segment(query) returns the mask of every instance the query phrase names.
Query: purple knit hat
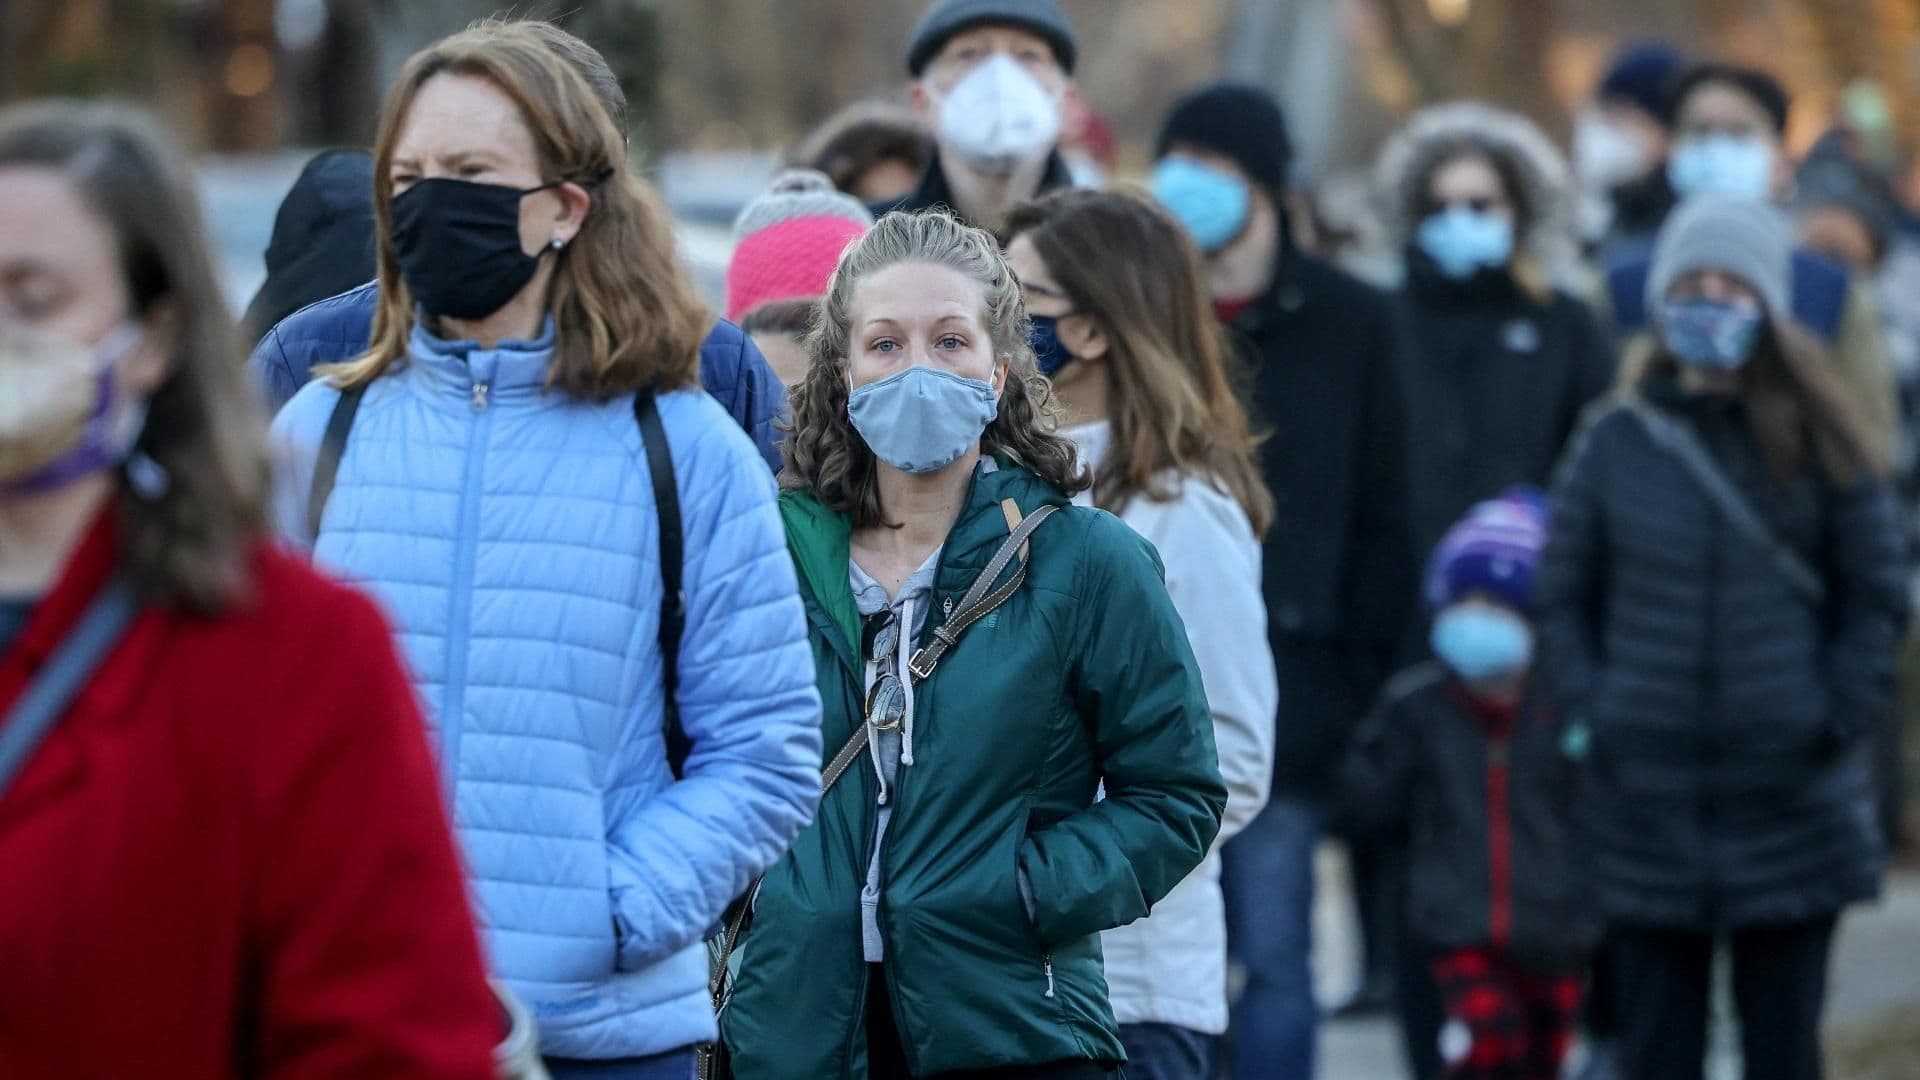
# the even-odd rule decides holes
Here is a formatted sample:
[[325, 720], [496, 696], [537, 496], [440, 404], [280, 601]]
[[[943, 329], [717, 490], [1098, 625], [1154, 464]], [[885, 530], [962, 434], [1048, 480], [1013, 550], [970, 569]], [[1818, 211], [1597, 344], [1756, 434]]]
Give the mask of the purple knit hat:
[[1431, 611], [1443, 610], [1471, 592], [1484, 591], [1523, 611], [1530, 609], [1533, 578], [1547, 538], [1548, 513], [1544, 495], [1531, 487], [1514, 487], [1497, 498], [1477, 504], [1443, 537], [1427, 569], [1424, 598]]

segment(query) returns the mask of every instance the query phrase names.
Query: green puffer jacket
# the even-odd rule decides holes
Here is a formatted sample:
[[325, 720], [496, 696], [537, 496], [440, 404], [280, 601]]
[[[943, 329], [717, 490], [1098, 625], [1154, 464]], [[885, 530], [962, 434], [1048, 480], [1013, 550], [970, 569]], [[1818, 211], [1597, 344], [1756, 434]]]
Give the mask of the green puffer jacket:
[[[1050, 504], [1062, 507], [1032, 536], [1029, 578], [1003, 606], [970, 628], [916, 695], [914, 765], [902, 766], [883, 854], [880, 918], [892, 1008], [915, 1075], [1074, 1059], [1123, 1060], [1105, 984], [1098, 933], [1139, 919], [1201, 861], [1217, 831], [1225, 800], [1201, 678], [1151, 547], [1109, 513], [1071, 507], [1059, 491], [1022, 469], [979, 473], [941, 556], [927, 636], [985, 567], [1010, 532], [999, 503], [1011, 497], [1024, 515]], [[879, 787], [864, 755], [829, 794], [789, 855], [767, 873], [721, 1026], [740, 1080], [859, 1080], [867, 1075], [860, 895], [871, 853]], [[850, 523], [804, 494], [788, 493], [781, 503], [805, 601], [824, 711], [823, 743], [830, 758], [864, 719], [859, 617], [848, 579]], [[1035, 913], [1028, 918], [1016, 872], [1028, 876]]]

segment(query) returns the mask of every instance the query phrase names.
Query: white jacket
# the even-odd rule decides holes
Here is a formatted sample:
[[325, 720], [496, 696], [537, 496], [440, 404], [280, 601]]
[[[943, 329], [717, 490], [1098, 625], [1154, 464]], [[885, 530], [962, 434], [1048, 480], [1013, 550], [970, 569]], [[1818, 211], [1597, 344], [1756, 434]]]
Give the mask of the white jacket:
[[[1214, 851], [1145, 918], [1101, 935], [1113, 1012], [1120, 1024], [1164, 1023], [1214, 1035], [1227, 1029], [1225, 921], [1218, 848], [1263, 809], [1270, 791], [1278, 693], [1262, 592], [1260, 544], [1240, 504], [1203, 477], [1188, 477], [1178, 484], [1179, 498], [1164, 503], [1137, 496], [1124, 508], [1120, 518], [1157, 548], [1165, 566], [1167, 587], [1196, 655], [1213, 718], [1220, 771], [1230, 793]], [[1063, 432], [1077, 443], [1083, 465], [1097, 467], [1111, 443], [1110, 424], [1102, 421]], [[1090, 491], [1075, 500], [1091, 506]]]

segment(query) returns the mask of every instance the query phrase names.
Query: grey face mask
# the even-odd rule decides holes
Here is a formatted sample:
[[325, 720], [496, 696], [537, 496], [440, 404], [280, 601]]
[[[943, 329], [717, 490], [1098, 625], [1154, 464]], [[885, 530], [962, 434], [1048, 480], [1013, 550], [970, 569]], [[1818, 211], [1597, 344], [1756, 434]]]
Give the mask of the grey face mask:
[[997, 415], [997, 397], [990, 381], [968, 379], [933, 367], [915, 366], [851, 391], [848, 403], [850, 421], [878, 458], [906, 473], [922, 475], [940, 471], [967, 454]]

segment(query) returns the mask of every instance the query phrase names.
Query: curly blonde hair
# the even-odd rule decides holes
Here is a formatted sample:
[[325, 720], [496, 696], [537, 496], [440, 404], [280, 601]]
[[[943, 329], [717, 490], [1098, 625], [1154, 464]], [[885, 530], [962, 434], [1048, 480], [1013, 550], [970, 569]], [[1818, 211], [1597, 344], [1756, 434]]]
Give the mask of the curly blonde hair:
[[1009, 368], [998, 412], [981, 437], [981, 451], [1023, 468], [1070, 495], [1086, 490], [1092, 481], [1078, 464], [1075, 444], [1058, 433], [1058, 415], [1049, 381], [1038, 372], [1030, 341], [1031, 326], [1019, 284], [991, 234], [967, 225], [946, 211], [890, 212], [844, 252], [830, 282], [806, 345], [810, 362], [808, 373], [792, 394], [792, 424], [783, 446], [782, 488], [806, 491], [828, 508], [849, 516], [855, 529], [889, 525], [878, 496], [876, 458], [851, 423], [848, 412], [852, 298], [860, 283], [872, 274], [900, 263], [920, 263], [948, 268], [981, 285], [985, 321], [996, 360]]

